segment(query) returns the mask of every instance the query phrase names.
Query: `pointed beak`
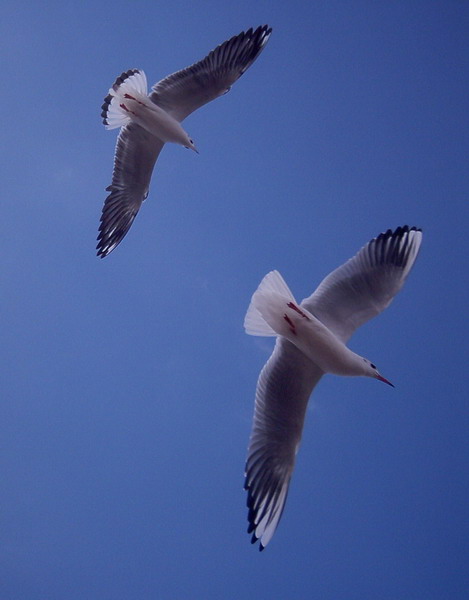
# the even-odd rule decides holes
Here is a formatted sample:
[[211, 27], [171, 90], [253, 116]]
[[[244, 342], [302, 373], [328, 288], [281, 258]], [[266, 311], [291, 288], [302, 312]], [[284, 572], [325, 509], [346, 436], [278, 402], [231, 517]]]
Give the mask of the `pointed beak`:
[[199, 152], [195, 146], [194, 145], [193, 149], [198, 155], [199, 153]]
[[395, 386], [388, 380], [379, 374], [377, 374], [376, 377], [379, 380], [393, 387], [394, 388]]

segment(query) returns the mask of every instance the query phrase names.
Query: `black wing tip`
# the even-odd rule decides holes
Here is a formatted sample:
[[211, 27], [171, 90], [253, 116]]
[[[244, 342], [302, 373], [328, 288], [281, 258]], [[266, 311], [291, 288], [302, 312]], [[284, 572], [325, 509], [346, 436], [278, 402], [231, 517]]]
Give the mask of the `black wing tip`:
[[254, 507], [254, 499], [250, 490], [248, 486], [244, 488], [248, 491], [248, 496], [247, 500], [248, 514], [247, 518], [248, 522], [247, 533], [251, 535], [250, 543], [254, 544], [259, 541], [259, 551], [264, 551], [265, 547], [260, 540], [260, 537], [257, 536], [255, 532], [257, 526], [255, 522], [255, 519], [258, 513], [258, 512]]
[[[270, 35], [272, 31], [272, 27], [271, 27], [267, 24], [266, 24], [258, 26], [254, 31], [254, 35], [260, 33], [264, 35]], [[249, 31], [253, 32], [253, 28], [249, 28], [251, 29]]]
[[245, 483], [245, 488], [248, 493], [246, 501], [246, 505], [248, 509], [248, 513], [247, 518], [248, 522], [247, 533], [252, 535], [251, 539], [251, 543], [254, 544], [258, 539], [255, 533], [256, 525], [255, 520], [257, 512], [254, 507], [254, 499], [248, 485], [247, 487]]
[[243, 74], [252, 64], [257, 58], [268, 41], [273, 29], [266, 24], [257, 27], [256, 29], [250, 28], [235, 35], [218, 46], [207, 55], [206, 59], [215, 55], [226, 56], [225, 52], [232, 53], [232, 66], [238, 65], [240, 67], [239, 76]]
[[97, 239], [98, 243], [96, 246], [97, 254], [96, 252], [97, 257], [102, 259], [108, 256], [121, 242], [126, 235], [127, 231], [123, 232], [117, 232], [110, 237], [109, 239], [105, 240], [105, 236], [101, 232]]
[[264, 43], [266, 43], [268, 39], [271, 35], [273, 30], [274, 29], [266, 24], [264, 25], [259, 27], [258, 29], [262, 35], [265, 41]]
[[403, 236], [412, 232], [421, 233], [422, 229], [418, 227], [414, 226], [402, 225], [404, 226], [398, 226], [395, 230], [389, 229], [381, 233], [372, 240], [372, 242], [378, 242], [386, 240], [393, 238], [397, 240], [402, 238]]
[[234, 36], [232, 39], [241, 36], [249, 37], [253, 37], [259, 35], [267, 36], [271, 34], [272, 28], [267, 24], [263, 24], [265, 25], [260, 25], [255, 28], [251, 27], [245, 30]]
[[120, 244], [122, 240], [125, 236], [129, 229], [122, 230], [122, 229], [114, 231], [109, 237], [102, 223], [99, 229], [99, 234], [97, 238], [98, 244], [96, 245], [97, 255], [98, 257], [103, 258], [107, 256]]
[[112, 251], [118, 244], [120, 242], [114, 243], [110, 241], [105, 242], [103, 239], [103, 233], [101, 232], [97, 239], [98, 243], [96, 247], [97, 252], [96, 256], [102, 259], [109, 255]]
[[[118, 205], [116, 206], [115, 202], [114, 191], [111, 191], [105, 202], [101, 216], [97, 239], [98, 243], [96, 247], [97, 254], [100, 258], [104, 258], [114, 250], [122, 241], [129, 231], [137, 213], [138, 212], [130, 212], [121, 211]], [[105, 189], [112, 190], [112, 185]]]
[[260, 539], [253, 532], [250, 542], [252, 544], [256, 544], [258, 541], [259, 543], [258, 549], [260, 553], [261, 552], [264, 551], [265, 547]]
[[411, 267], [417, 256], [421, 240], [421, 236], [416, 237], [409, 234], [418, 233], [423, 233], [420, 227], [404, 225], [396, 228], [395, 230], [389, 229], [381, 233], [370, 241], [368, 245], [368, 253], [372, 261], [377, 264], [390, 264], [404, 269]]
[[414, 226], [403, 225], [398, 227], [393, 231], [392, 229], [388, 229], [384, 232], [378, 235], [376, 239], [382, 239], [392, 237], [400, 237], [405, 234], [413, 231], [418, 232], [422, 232], [421, 228]]
[[233, 37], [230, 41], [240, 39], [248, 39], [252, 43], [254, 56], [257, 56], [260, 51], [261, 51], [268, 41], [270, 37], [273, 29], [266, 24], [264, 25], [258, 26], [255, 30], [251, 27], [246, 31], [239, 34]]
[[101, 258], [102, 259], [106, 257], [114, 249], [111, 244], [105, 244], [102, 239], [101, 240], [98, 236], [98, 242], [99, 242], [96, 247], [97, 253], [96, 252], [97, 257]]

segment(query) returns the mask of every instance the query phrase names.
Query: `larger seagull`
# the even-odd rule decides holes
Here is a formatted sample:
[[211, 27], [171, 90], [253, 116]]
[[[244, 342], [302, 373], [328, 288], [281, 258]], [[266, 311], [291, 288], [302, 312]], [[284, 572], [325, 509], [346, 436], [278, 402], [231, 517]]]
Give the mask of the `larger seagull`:
[[165, 143], [174, 142], [198, 152], [193, 141], [180, 124], [189, 114], [214, 99], [228, 92], [230, 88], [257, 58], [269, 39], [272, 29], [266, 25], [241, 33], [224, 42], [213, 50], [202, 60], [159, 81], [148, 95], [146, 76], [142, 70], [135, 69], [124, 72], [116, 80], [102, 106], [103, 121], [108, 129], [121, 127], [116, 147], [112, 183], [107, 189], [110, 193], [104, 203], [98, 235], [97, 255], [103, 258], [109, 254], [122, 240], [131, 226], [143, 202], [148, 195], [150, 182], [155, 163]]
[[272, 355], [260, 373], [256, 391], [255, 411], [246, 467], [245, 489], [248, 493], [248, 533], [252, 533], [252, 542], [260, 541], [260, 551], [264, 548], [273, 536], [282, 514], [301, 438], [307, 404], [314, 387], [325, 373], [352, 376], [368, 376], [393, 385], [381, 375], [373, 363], [349, 350], [345, 344], [357, 328], [384, 310], [401, 288], [416, 259], [422, 239], [421, 229], [405, 226], [381, 234], [369, 242], [352, 258], [329, 274], [321, 283], [313, 294], [298, 304], [285, 282], [276, 270], [266, 275], [253, 296], [245, 318], [245, 330], [249, 335], [278, 336]]

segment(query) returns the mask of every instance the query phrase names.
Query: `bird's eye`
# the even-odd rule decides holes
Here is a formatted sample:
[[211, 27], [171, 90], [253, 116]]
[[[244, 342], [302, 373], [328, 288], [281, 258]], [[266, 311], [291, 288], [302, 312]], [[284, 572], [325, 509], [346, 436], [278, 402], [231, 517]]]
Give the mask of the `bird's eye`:
[[189, 139], [190, 143], [193, 144], [194, 143], [192, 139]]
[[376, 366], [374, 364], [370, 363], [370, 366], [374, 369], [376, 369]]

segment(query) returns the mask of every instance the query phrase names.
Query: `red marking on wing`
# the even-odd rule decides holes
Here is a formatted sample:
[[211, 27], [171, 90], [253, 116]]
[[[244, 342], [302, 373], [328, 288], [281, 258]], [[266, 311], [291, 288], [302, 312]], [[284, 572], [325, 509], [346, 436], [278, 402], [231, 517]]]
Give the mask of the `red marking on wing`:
[[284, 318], [285, 320], [288, 324], [292, 333], [295, 335], [296, 335], [296, 330], [295, 325], [291, 319], [289, 318], [287, 314], [284, 314]]
[[292, 302], [291, 302], [286, 305], [298, 313], [304, 318], [308, 320], [311, 320], [309, 316], [304, 313], [301, 309]]

